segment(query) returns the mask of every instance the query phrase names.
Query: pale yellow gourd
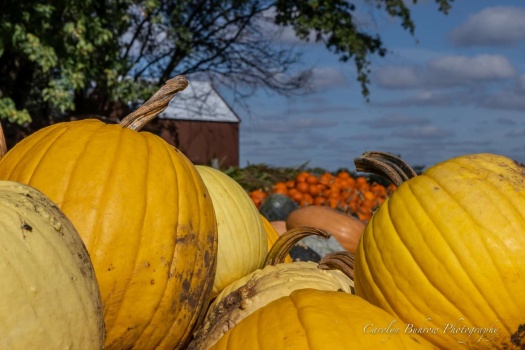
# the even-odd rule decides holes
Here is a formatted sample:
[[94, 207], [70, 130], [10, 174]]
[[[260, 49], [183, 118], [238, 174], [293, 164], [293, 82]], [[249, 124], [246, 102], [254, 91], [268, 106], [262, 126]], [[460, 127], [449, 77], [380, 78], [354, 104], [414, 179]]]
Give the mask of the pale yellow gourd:
[[268, 250], [268, 241], [265, 229], [259, 213], [252, 200], [243, 188], [233, 179], [222, 171], [208, 166], [198, 165], [196, 167], [210, 195], [216, 215], [218, 234], [217, 269], [213, 287], [212, 296], [219, 294], [226, 286], [253, 271], [262, 267]]
[[93, 267], [87, 251], [80, 237], [71, 223], [57, 207], [45, 196], [34, 188], [11, 181], [0, 181], [0, 349], [20, 350], [37, 349], [103, 349], [105, 334], [101, 298]]

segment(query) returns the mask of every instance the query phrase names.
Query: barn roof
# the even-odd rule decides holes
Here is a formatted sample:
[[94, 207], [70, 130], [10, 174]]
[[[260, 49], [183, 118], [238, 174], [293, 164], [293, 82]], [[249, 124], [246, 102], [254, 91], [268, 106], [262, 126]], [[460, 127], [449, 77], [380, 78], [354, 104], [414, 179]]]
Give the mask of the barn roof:
[[239, 123], [240, 119], [214, 88], [210, 82], [202, 81], [189, 81], [188, 87], [184, 90], [176, 95], [170, 102], [165, 111], [159, 114], [159, 118], [167, 119], [184, 120], [224, 122], [230, 122]]

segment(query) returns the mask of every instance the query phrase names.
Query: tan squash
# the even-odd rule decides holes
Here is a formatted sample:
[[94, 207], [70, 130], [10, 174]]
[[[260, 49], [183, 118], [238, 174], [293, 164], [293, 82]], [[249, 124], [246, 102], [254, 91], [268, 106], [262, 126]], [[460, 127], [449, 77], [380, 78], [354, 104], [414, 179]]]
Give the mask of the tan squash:
[[364, 229], [365, 225], [362, 221], [340, 211], [324, 206], [318, 206], [312, 205], [295, 210], [291, 212], [286, 221], [286, 225], [288, 230], [302, 226], [308, 226], [320, 228], [327, 231], [336, 238], [343, 248], [349, 252], [355, 254], [359, 240]]
[[101, 298], [95, 272], [88, 253], [80, 237], [70, 221], [50, 199], [32, 187], [9, 181], [0, 181], [0, 349], [20, 350], [37, 349], [103, 349], [105, 333]]

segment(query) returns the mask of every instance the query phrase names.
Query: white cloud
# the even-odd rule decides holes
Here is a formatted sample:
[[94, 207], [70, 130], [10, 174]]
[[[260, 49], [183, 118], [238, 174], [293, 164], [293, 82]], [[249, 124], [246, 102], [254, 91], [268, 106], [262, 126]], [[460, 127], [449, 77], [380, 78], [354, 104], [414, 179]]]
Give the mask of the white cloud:
[[412, 165], [421, 165], [430, 166], [437, 163], [458, 155], [484, 152], [499, 153], [491, 146], [492, 140], [469, 141], [464, 139], [459, 140], [449, 137], [445, 138], [441, 137], [433, 138], [420, 138], [406, 139], [401, 143], [391, 143], [385, 150], [395, 154], [400, 154], [405, 161]]
[[380, 141], [385, 139], [385, 135], [379, 134], [365, 134], [359, 133], [361, 134], [352, 135], [348, 137], [353, 141], [371, 141], [375, 142]]
[[415, 88], [423, 87], [427, 88], [465, 86], [476, 84], [480, 82], [490, 82], [515, 77], [517, 73], [516, 70], [506, 57], [499, 55], [479, 55], [474, 57], [458, 56], [446, 56], [436, 59], [430, 60], [425, 66], [387, 66], [377, 71], [373, 77], [373, 81], [381, 87], [398, 89]]
[[500, 124], [509, 125], [517, 125], [517, 122], [513, 119], [508, 118], [504, 117], [498, 117], [500, 118], [496, 119], [496, 123]]
[[407, 115], [401, 114], [388, 114], [381, 117], [375, 119], [367, 120], [363, 121], [362, 123], [371, 127], [376, 128], [395, 128], [400, 127], [405, 128], [408, 126], [421, 126], [429, 124], [430, 122], [428, 119], [424, 118]]
[[515, 110], [525, 110], [525, 75], [520, 75], [516, 80], [515, 85], [513, 89], [505, 89], [497, 93], [487, 96], [483, 99], [479, 105], [485, 107], [494, 109]]
[[310, 32], [308, 36], [307, 40], [300, 39], [296, 34], [294, 29], [289, 26], [285, 26], [287, 27], [280, 28], [278, 34], [278, 40], [283, 43], [298, 44], [315, 44], [316, 42], [316, 36], [314, 32]]
[[415, 127], [399, 130], [392, 132], [392, 136], [415, 139], [439, 139], [451, 137], [455, 135], [455, 132], [451, 129], [434, 126], [428, 125], [430, 126], [423, 126]]
[[[299, 107], [295, 106], [288, 109], [287, 111], [289, 114], [306, 115], [312, 115], [321, 116], [325, 115], [328, 117], [334, 117], [334, 114], [343, 114], [347, 115], [352, 112], [355, 112], [358, 108], [341, 104], [337, 105], [332, 102], [322, 100], [314, 103], [317, 99], [313, 98], [306, 101], [309, 103], [304, 103]], [[337, 101], [342, 103], [343, 101]]]
[[[497, 92], [492, 89], [487, 90], [479, 89], [457, 89], [434, 91], [436, 90], [423, 90], [403, 98], [388, 100], [389, 101], [374, 102], [374, 105], [384, 107], [406, 107], [429, 106], [439, 107], [464, 106], [468, 105], [485, 108], [503, 110], [508, 110], [525, 111], [525, 90], [522, 90], [521, 81], [520, 79], [513, 88], [500, 88]], [[502, 124], [508, 124], [510, 120], [504, 120], [500, 118], [498, 121]]]
[[420, 69], [415, 66], [408, 67], [404, 66], [387, 66], [380, 69], [374, 74], [374, 82], [380, 86], [386, 88], [411, 88], [419, 86], [421, 83], [421, 77], [419, 74]]
[[517, 88], [516, 88], [518, 92], [525, 93], [525, 75], [521, 75], [518, 79], [517, 86]]
[[311, 82], [314, 90], [325, 90], [328, 88], [341, 87], [348, 86], [349, 84], [348, 80], [344, 74], [339, 70], [332, 67], [316, 67], [312, 69]]
[[259, 133], [282, 134], [294, 134], [300, 131], [304, 131], [335, 127], [340, 123], [337, 121], [319, 118], [289, 118], [282, 116], [258, 116], [258, 118], [253, 121], [253, 125], [250, 126], [250, 129], [255, 130]]
[[458, 105], [463, 105], [472, 104], [480, 98], [479, 96], [471, 91], [458, 91], [455, 88], [454, 91], [445, 91], [447, 92], [437, 91], [425, 90], [404, 98], [393, 100], [375, 103], [375, 105], [386, 107], [403, 107], [426, 106], [431, 106], [444, 107]]
[[505, 136], [510, 137], [518, 137], [522, 139], [525, 137], [525, 129], [520, 129], [522, 130], [513, 130], [506, 133]]
[[459, 82], [485, 80], [489, 81], [510, 78], [516, 75], [516, 71], [508, 59], [500, 55], [479, 55], [471, 58], [463, 56], [446, 56], [437, 60], [433, 60], [428, 63], [428, 67], [430, 74], [437, 78], [441, 77], [447, 80], [455, 80]]
[[467, 21], [450, 32], [449, 37], [452, 42], [458, 46], [511, 46], [521, 41], [525, 40], [525, 9], [517, 7], [506, 7], [501, 6], [497, 7], [489, 7], [469, 17]]
[[508, 91], [510, 92], [503, 92], [487, 97], [480, 105], [484, 107], [496, 109], [517, 110], [525, 110], [525, 94], [520, 94], [516, 92]]

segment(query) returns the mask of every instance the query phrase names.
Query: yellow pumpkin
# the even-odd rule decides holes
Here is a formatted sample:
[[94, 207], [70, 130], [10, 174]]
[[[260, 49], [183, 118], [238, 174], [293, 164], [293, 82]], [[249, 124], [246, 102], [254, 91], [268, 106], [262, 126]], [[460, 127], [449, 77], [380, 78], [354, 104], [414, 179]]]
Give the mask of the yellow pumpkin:
[[205, 165], [197, 165], [196, 167], [210, 194], [214, 207], [217, 221], [219, 241], [217, 255], [217, 269], [213, 287], [212, 296], [216, 296], [227, 285], [238, 279], [263, 266], [268, 249], [266, 233], [257, 208], [245, 190], [232, 178], [220, 170]]
[[492, 154], [475, 154], [456, 157], [430, 167], [417, 177], [404, 162], [394, 156], [371, 152], [356, 160], [357, 171], [371, 171], [386, 175], [399, 187], [378, 209], [366, 227], [356, 252], [355, 282], [356, 293], [406, 322], [439, 332], [439, 337], [427, 332], [422, 335], [439, 347], [449, 349], [461, 347], [471, 348], [516, 349], [525, 348], [525, 225], [525, 167], [509, 158]]
[[203, 324], [203, 328], [196, 331], [196, 337], [187, 349], [208, 349], [220, 339], [226, 332], [251, 314], [272, 301], [289, 294], [295, 290], [307, 288], [322, 290], [343, 291], [351, 294], [354, 282], [342, 272], [337, 270], [321, 270], [315, 262], [294, 262], [266, 266], [262, 269], [257, 270], [227, 286], [217, 297], [210, 306]]
[[[268, 252], [270, 251], [275, 242], [279, 239], [280, 235], [279, 234], [273, 225], [261, 214], [261, 218], [266, 234], [268, 242]], [[284, 261], [285, 262], [291, 262], [293, 261], [290, 255], [287, 255]]]
[[0, 335], [0, 349], [102, 349], [104, 344], [104, 328], [101, 299], [95, 274], [87, 251], [80, 237], [71, 223], [51, 201], [36, 189], [15, 182], [0, 181]]
[[14, 146], [0, 161], [0, 179], [9, 179], [28, 184], [40, 190], [54, 201], [74, 224], [91, 255], [101, 291], [107, 332], [106, 349], [172, 349], [184, 346], [209, 300], [215, 272], [217, 245], [217, 229], [213, 207], [209, 194], [194, 165], [180, 152], [156, 135], [138, 131], [142, 125], [164, 109], [172, 95], [188, 86], [185, 77], [176, 77], [166, 83], [164, 87], [140, 108], [122, 121], [121, 125], [109, 125], [97, 120], [85, 120], [60, 123], [41, 129]]
[[222, 336], [215, 345], [210, 348], [216, 350], [235, 350], [240, 349], [261, 350], [307, 349], [325, 350], [370, 349], [433, 349], [431, 345], [418, 335], [405, 332], [407, 326], [385, 311], [350, 293], [309, 289], [298, 289], [288, 295], [275, 300], [251, 314]]
[[254, 312], [272, 301], [289, 294], [295, 290], [309, 288], [324, 290], [343, 291], [349, 293], [353, 293], [353, 256], [347, 252], [343, 252], [327, 254], [318, 264], [313, 262], [302, 262], [284, 263], [283, 261], [289, 250], [296, 242], [307, 236], [312, 234], [328, 238], [328, 232], [320, 229], [308, 227], [302, 227], [288, 231], [277, 240], [268, 254], [265, 267], [257, 270], [235, 281], [222, 290], [210, 306], [201, 327], [196, 331], [194, 338], [187, 350], [203, 350], [208, 349], [214, 344], [230, 329]]

